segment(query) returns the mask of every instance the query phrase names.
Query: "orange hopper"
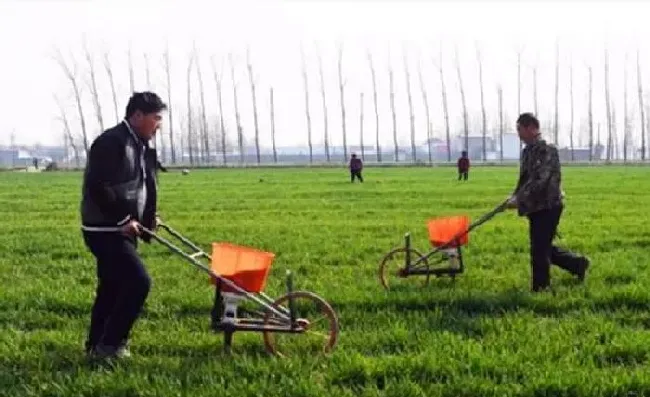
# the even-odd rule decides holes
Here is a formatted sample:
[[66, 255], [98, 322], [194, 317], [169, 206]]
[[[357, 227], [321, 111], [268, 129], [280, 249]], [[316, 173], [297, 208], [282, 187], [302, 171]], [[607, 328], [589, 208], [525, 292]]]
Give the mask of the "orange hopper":
[[428, 228], [430, 242], [433, 246], [438, 247], [445, 245], [461, 233], [463, 234], [458, 237], [458, 241], [453, 241], [447, 248], [454, 248], [468, 244], [469, 238], [469, 233], [464, 233], [470, 227], [470, 218], [467, 216], [451, 216], [428, 220], [427, 224]]
[[[264, 290], [266, 282], [275, 254], [247, 247], [222, 242], [212, 244], [211, 268], [214, 273], [233, 282], [239, 287], [251, 293], [258, 293]], [[238, 292], [225, 283], [222, 283], [222, 292]], [[211, 277], [211, 283], [216, 284], [218, 279]]]

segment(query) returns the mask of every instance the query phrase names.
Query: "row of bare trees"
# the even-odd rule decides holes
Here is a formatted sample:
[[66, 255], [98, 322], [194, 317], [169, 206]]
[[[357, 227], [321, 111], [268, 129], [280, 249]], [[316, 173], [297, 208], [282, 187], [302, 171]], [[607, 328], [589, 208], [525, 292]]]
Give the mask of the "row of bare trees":
[[[170, 55], [168, 45], [160, 58], [165, 74], [166, 98], [169, 105], [167, 130], [158, 135], [155, 144], [160, 150], [162, 162], [176, 164], [188, 161], [192, 165], [227, 164], [233, 160], [230, 154], [238, 152], [240, 164], [247, 161], [247, 145], [239, 104], [241, 93], [235, 74], [235, 64], [232, 52], [228, 56], [230, 77], [232, 81], [236, 144], [228, 130], [223, 107], [223, 93], [224, 59], [219, 66], [214, 56], [210, 58], [217, 99], [217, 111], [210, 111], [206, 103], [206, 86], [197, 48], [193, 46], [189, 54], [185, 71], [186, 81], [186, 110], [178, 112], [171, 95], [180, 95], [173, 90]], [[89, 133], [88, 115], [84, 111], [82, 91], [89, 90], [98, 128], [104, 130], [107, 123], [97, 81], [99, 72], [95, 59], [84, 40], [83, 56], [86, 66], [84, 74], [77, 60], [68, 61], [60, 50], [55, 51], [54, 57], [70, 86], [81, 133], [75, 135], [70, 115], [61, 96], [55, 94], [66, 147], [71, 149], [77, 165], [81, 164], [82, 154], [88, 151], [92, 137]], [[452, 129], [447, 86], [448, 71], [444, 68], [442, 46], [437, 58], [428, 64], [436, 70], [439, 78], [441, 107], [440, 112], [431, 109], [429, 93], [423, 77], [422, 62], [418, 63], [417, 75], [424, 112], [428, 150], [428, 161], [433, 163], [432, 144], [434, 138], [433, 121], [439, 113], [444, 121], [444, 139], [446, 143], [446, 161], [452, 161]], [[505, 115], [502, 83], [495, 86], [498, 101], [497, 132], [488, 132], [488, 114], [485, 96], [483, 57], [480, 47], [476, 46], [476, 57], [480, 98], [480, 128], [482, 137], [481, 158], [488, 159], [488, 140], [498, 135], [499, 158], [504, 159], [503, 144]], [[606, 127], [606, 160], [620, 159], [615, 110], [610, 93], [609, 51], [604, 49], [604, 68]], [[260, 116], [258, 106], [260, 91], [258, 78], [248, 48], [246, 54], [246, 67], [251, 97], [255, 154], [255, 163], [262, 163]], [[346, 98], [350, 95], [343, 72], [343, 45], [339, 43], [337, 50], [338, 98], [340, 106], [343, 158], [348, 159], [349, 142], [346, 106]], [[380, 143], [380, 126], [383, 121], [379, 109], [378, 72], [373, 54], [367, 50], [367, 59], [372, 89], [375, 127], [374, 158], [381, 163], [386, 152]], [[402, 55], [409, 117], [410, 157], [412, 162], [420, 161], [416, 139], [416, 117], [408, 53]], [[470, 114], [467, 103], [465, 83], [457, 46], [455, 50], [454, 66], [460, 100], [464, 150], [470, 149]], [[317, 58], [323, 119], [323, 142], [326, 162], [333, 161], [328, 103], [321, 52]], [[302, 78], [304, 90], [305, 119], [310, 163], [314, 162], [314, 130], [310, 104], [309, 76], [304, 50], [301, 46]], [[393, 146], [393, 161], [398, 161], [404, 149], [400, 147], [395, 96], [395, 72], [391, 62], [387, 69]], [[641, 129], [640, 159], [646, 160], [646, 117], [639, 50], [636, 54], [636, 76], [638, 88], [638, 105]], [[623, 159], [636, 158], [629, 150], [634, 146], [628, 105], [628, 68], [626, 55], [624, 75], [624, 104]], [[559, 144], [559, 107], [560, 67], [559, 42], [555, 43], [555, 55], [554, 108], [551, 125], [553, 143]], [[588, 74], [588, 133], [589, 159], [592, 160], [596, 143], [593, 110], [593, 65], [588, 63], [585, 67]], [[109, 84], [115, 120], [120, 120], [116, 79], [109, 51], [104, 51], [102, 59], [106, 78]], [[569, 66], [570, 127], [569, 142], [572, 158], [576, 141], [574, 101], [574, 63], [572, 59]], [[278, 163], [276, 139], [274, 86], [268, 86], [269, 121], [273, 163]], [[359, 143], [362, 159], [367, 157], [364, 141], [365, 92], [357, 92], [359, 100]], [[522, 76], [522, 48], [517, 48], [517, 111], [521, 113]], [[537, 65], [531, 69], [534, 113], [539, 114]], [[135, 77], [132, 51], [130, 46], [127, 52], [130, 91], [135, 91]], [[151, 56], [143, 53], [146, 86], [151, 88]], [[177, 134], [174, 130], [174, 120], [181, 113], [183, 133]], [[193, 89], [198, 88], [198, 107]], [[211, 121], [213, 112], [217, 114], [217, 121]]]

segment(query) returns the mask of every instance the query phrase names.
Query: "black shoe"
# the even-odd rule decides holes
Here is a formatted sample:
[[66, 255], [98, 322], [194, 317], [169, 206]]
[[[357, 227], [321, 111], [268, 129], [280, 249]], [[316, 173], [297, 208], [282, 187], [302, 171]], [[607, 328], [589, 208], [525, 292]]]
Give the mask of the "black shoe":
[[579, 268], [579, 270], [577, 274], [576, 274], [580, 282], [584, 282], [585, 276], [588, 269], [590, 265], [590, 261], [587, 257], [583, 257], [578, 260]]

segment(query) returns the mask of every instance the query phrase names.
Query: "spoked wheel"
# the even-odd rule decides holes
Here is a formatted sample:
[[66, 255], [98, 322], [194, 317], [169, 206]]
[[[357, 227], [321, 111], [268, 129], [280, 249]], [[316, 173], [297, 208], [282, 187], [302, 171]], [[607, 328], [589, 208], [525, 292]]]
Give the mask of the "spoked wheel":
[[[289, 297], [293, 298], [293, 306], [297, 325], [304, 327], [306, 331], [295, 333], [265, 331], [263, 335], [266, 348], [269, 353], [282, 357], [297, 356], [307, 354], [317, 354], [330, 353], [337, 341], [339, 328], [337, 316], [331, 306], [324, 300], [315, 294], [304, 291], [296, 291], [278, 298], [272, 305], [276, 308], [281, 305], [289, 310]], [[287, 326], [290, 322], [283, 319], [268, 309], [264, 319], [264, 326]]]
[[[382, 286], [387, 290], [398, 285], [421, 284], [427, 285], [429, 281], [429, 275], [405, 275], [405, 263], [407, 251], [409, 252], [412, 265], [424, 257], [420, 252], [412, 248], [408, 249], [401, 247], [393, 250], [384, 256], [381, 262], [379, 270], [379, 276]], [[418, 268], [430, 269], [428, 263], [425, 258], [418, 264]]]

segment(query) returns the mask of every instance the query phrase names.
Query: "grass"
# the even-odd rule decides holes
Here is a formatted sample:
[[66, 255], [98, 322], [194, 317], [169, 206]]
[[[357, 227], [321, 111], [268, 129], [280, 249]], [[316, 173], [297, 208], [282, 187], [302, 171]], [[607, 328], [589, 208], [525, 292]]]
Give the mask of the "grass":
[[417, 277], [411, 286], [386, 293], [379, 284], [377, 270], [381, 256], [402, 243], [403, 234], [409, 230], [418, 249], [428, 250], [425, 222], [429, 217], [466, 213], [476, 219], [508, 196], [518, 177], [516, 168], [474, 168], [468, 183], [456, 183], [453, 169], [366, 169], [366, 183], [350, 185], [345, 170], [226, 170], [160, 174], [160, 210], [167, 223], [207, 249], [212, 241], [229, 241], [276, 252], [277, 256], [265, 291], [274, 298], [283, 294], [285, 270], [293, 270], [297, 287], [315, 292], [326, 299], [338, 313], [341, 328], [338, 346], [330, 357], [278, 359], [265, 354], [261, 333], [235, 334], [232, 357], [222, 354], [223, 336], [209, 332], [212, 291], [205, 275], [158, 244], [140, 246], [154, 283], [143, 315], [134, 328], [132, 344], [133, 359], [109, 371], [88, 367], [81, 351], [96, 283], [94, 261], [81, 240], [78, 211], [81, 177], [80, 173], [0, 174], [0, 251], [0, 395], [5, 396], [429, 396], [633, 396], [650, 394], [650, 313], [650, 275], [646, 258], [650, 241], [650, 227], [644, 219], [650, 182], [645, 168], [599, 167], [587, 168], [565, 167], [563, 180], [568, 203], [561, 224], [562, 244], [589, 255], [593, 263], [585, 285], [578, 285], [571, 276], [553, 268], [554, 293], [530, 294], [527, 223], [513, 212], [503, 213], [473, 232], [465, 252], [466, 272], [454, 281], [434, 278], [426, 288]]

